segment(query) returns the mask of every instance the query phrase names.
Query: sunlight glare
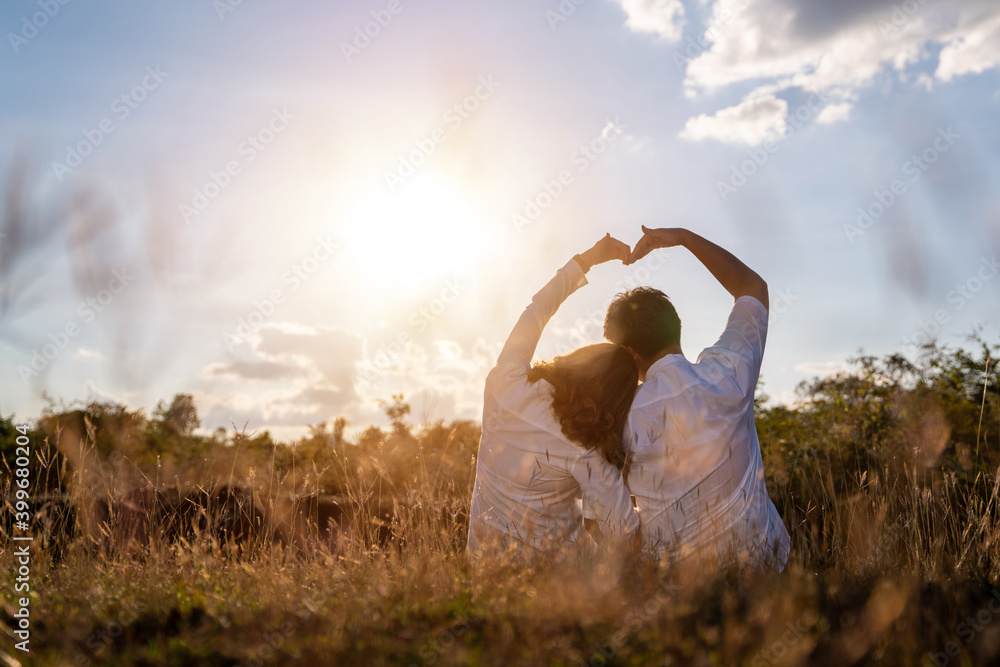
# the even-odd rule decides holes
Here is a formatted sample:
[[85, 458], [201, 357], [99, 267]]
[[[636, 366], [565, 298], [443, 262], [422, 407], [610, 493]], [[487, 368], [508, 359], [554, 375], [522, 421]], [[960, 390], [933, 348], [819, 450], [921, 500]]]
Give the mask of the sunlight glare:
[[348, 217], [344, 237], [351, 255], [367, 282], [386, 287], [424, 286], [429, 281], [469, 270], [484, 250], [479, 225], [482, 219], [461, 190], [444, 179], [431, 174], [414, 176], [394, 192], [374, 192], [364, 196]]

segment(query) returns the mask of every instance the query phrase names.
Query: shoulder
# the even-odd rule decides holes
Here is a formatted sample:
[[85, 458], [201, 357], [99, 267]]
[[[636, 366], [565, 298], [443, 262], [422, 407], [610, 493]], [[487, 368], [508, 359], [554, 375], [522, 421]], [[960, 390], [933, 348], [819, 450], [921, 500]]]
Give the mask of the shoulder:
[[499, 410], [505, 423], [496, 425], [507, 429], [506, 420], [529, 423], [536, 431], [548, 433], [559, 439], [565, 439], [551, 409], [552, 399], [552, 387], [544, 378], [533, 382], [529, 381], [525, 370], [512, 364], [502, 364], [495, 367], [487, 377], [485, 392], [486, 402], [492, 404], [494, 410]]
[[633, 402], [633, 407], [643, 407], [656, 404], [685, 393], [689, 388], [699, 383], [699, 377], [696, 366], [682, 355], [668, 355], [655, 362], [646, 373], [646, 380], [641, 384], [636, 392]]
[[523, 364], [507, 361], [500, 361], [491, 369], [486, 378], [485, 382], [487, 390], [500, 388], [515, 382], [522, 378], [526, 380], [528, 369]]
[[768, 310], [760, 300], [753, 296], [745, 295], [735, 300], [730, 316], [730, 322], [739, 321], [743, 321], [757, 325], [766, 327], [769, 315]]
[[488, 374], [485, 381], [486, 393], [494, 395], [507, 395], [513, 393], [517, 395], [525, 395], [535, 392], [540, 385], [549, 386], [543, 379], [532, 383], [528, 378], [530, 366], [519, 362], [508, 360], [502, 360], [495, 365]]
[[731, 366], [740, 359], [759, 363], [762, 358], [768, 329], [768, 310], [757, 298], [750, 296], [742, 296], [735, 301], [723, 332], [719, 339], [710, 347], [703, 350], [698, 359], [698, 363], [715, 360]]
[[718, 397], [731, 389], [731, 379], [711, 360], [700, 359], [696, 364], [682, 358], [653, 374], [647, 376], [647, 381], [640, 386], [630, 412], [630, 421], [634, 427], [662, 424], [677, 417], [678, 412], [695, 414], [704, 410], [704, 406], [713, 403]]

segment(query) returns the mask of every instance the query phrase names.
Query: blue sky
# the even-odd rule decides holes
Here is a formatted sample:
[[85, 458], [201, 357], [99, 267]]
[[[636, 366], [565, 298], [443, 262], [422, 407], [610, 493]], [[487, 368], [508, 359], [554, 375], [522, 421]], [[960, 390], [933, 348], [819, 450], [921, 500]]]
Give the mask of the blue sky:
[[[773, 311], [762, 377], [775, 400], [791, 400], [798, 381], [839, 368], [854, 353], [909, 353], [926, 330], [953, 345], [979, 324], [993, 341], [997, 335], [1000, 144], [1000, 6], [988, 1], [815, 3], [804, 0], [593, 0], [554, 2], [455, 3], [430, 0], [324, 3], [209, 2], [121, 3], [8, 2], [0, 12], [0, 131], [5, 210], [0, 248], [2, 311], [0, 410], [32, 419], [45, 404], [43, 392], [60, 402], [110, 399], [147, 409], [178, 392], [193, 392], [206, 428], [249, 425], [288, 438], [341, 414], [360, 427], [381, 417], [376, 400], [404, 392], [419, 418], [479, 417], [483, 380], [518, 313], [559, 266], [608, 231], [632, 244], [646, 226], [686, 226], [732, 250], [769, 281]], [[553, 320], [538, 351], [539, 358], [598, 340], [601, 309], [623, 284], [652, 283], [674, 298], [684, 323], [683, 348], [692, 358], [721, 331], [732, 299], [684, 251], [674, 249], [633, 267], [599, 266]]]

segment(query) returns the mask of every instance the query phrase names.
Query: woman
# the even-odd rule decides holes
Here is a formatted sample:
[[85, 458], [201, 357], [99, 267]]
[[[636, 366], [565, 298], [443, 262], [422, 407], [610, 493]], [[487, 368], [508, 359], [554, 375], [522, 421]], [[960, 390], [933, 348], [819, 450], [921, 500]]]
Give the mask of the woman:
[[607, 343], [586, 346], [555, 360], [531, 367], [531, 360], [544, 327], [568, 296], [586, 283], [585, 273], [595, 264], [627, 259], [630, 248], [608, 234], [591, 248], [569, 261], [535, 297], [517, 322], [486, 381], [483, 426], [470, 513], [468, 548], [469, 554], [516, 545], [546, 551], [579, 541], [583, 520], [580, 500], [604, 536], [615, 539], [637, 534], [640, 523], [621, 475], [621, 438], [631, 401], [638, 383], [638, 370], [626, 349]]

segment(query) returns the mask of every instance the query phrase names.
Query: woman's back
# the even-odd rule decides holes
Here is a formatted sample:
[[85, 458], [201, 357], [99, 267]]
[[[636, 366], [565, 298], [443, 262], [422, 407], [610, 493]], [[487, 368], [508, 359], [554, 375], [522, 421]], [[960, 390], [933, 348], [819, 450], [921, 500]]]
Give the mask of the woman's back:
[[[487, 380], [484, 414], [488, 415], [484, 423], [477, 464], [477, 472], [470, 523], [469, 548], [474, 551], [484, 540], [499, 539], [501, 548], [506, 548], [510, 536], [536, 549], [546, 549], [577, 541], [582, 524], [581, 503], [583, 489], [578, 477], [584, 475], [586, 486], [603, 480], [612, 486], [621, 474], [594, 450], [588, 450], [566, 438], [551, 411], [551, 386], [543, 380], [529, 384], [524, 373], [515, 368], [497, 367]], [[620, 501], [631, 503], [623, 486]]]
[[562, 268], [552, 280], [537, 293], [516, 324], [485, 384], [483, 427], [470, 515], [468, 548], [471, 554], [486, 548], [505, 549], [513, 542], [545, 550], [578, 541], [583, 522], [581, 501], [585, 501], [589, 514], [597, 520], [603, 531], [613, 536], [638, 532], [639, 522], [620, 472], [600, 452], [568, 439], [552, 409], [553, 387], [544, 379], [529, 380], [532, 356], [544, 326], [567, 297], [586, 282], [583, 269], [575, 259]]

